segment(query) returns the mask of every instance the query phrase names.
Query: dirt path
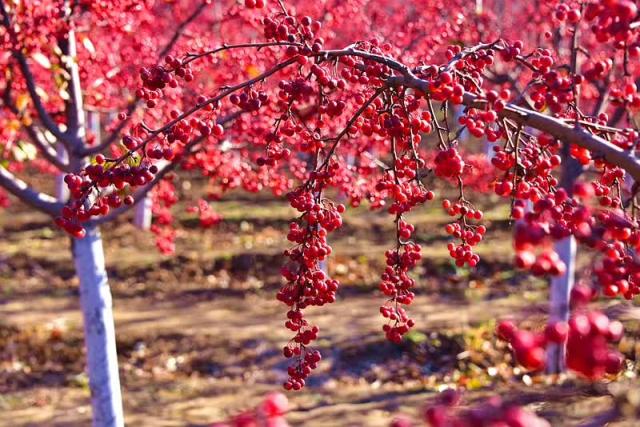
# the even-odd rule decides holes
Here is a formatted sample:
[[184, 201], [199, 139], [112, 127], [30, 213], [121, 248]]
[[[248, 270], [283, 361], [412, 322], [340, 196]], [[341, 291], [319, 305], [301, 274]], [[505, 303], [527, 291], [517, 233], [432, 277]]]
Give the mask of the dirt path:
[[[124, 390], [129, 425], [204, 425], [246, 406], [247, 402], [256, 402], [268, 390], [277, 389], [285, 371], [278, 351], [290, 336], [282, 325], [283, 307], [263, 293], [241, 297], [222, 296], [206, 301], [163, 301], [152, 303], [142, 298], [115, 299], [116, 328], [121, 339], [150, 343], [155, 337], [172, 334], [195, 337], [206, 337], [206, 345], [221, 352], [254, 346], [256, 360], [248, 361], [247, 365], [259, 364], [265, 372], [254, 372], [253, 367], [247, 375], [256, 377], [246, 383], [241, 375], [236, 378], [190, 378], [184, 381], [163, 380], [161, 373], [144, 387], [144, 378], [140, 378], [140, 384], [131, 384]], [[420, 393], [408, 400], [405, 395], [400, 406], [398, 392], [407, 393], [407, 386], [383, 386], [358, 380], [342, 391], [335, 381], [328, 379], [292, 399], [296, 408], [289, 419], [305, 425], [335, 425], [335, 416], [349, 414], [357, 425], [383, 425], [389, 418], [389, 411], [423, 400], [428, 393]], [[6, 416], [0, 425], [80, 425], [89, 418], [86, 390], [75, 388], [56, 388], [38, 387], [34, 390], [16, 392], [2, 398], [1, 402], [12, 402], [12, 408], [2, 411]], [[309, 311], [309, 317], [317, 322], [323, 332], [322, 347], [334, 348], [378, 336], [381, 320], [377, 315], [378, 297], [370, 294], [355, 294], [342, 298], [332, 305]], [[422, 330], [463, 328], [510, 312], [509, 300], [498, 300], [466, 306], [459, 303], [436, 302], [425, 296], [419, 296], [415, 302], [413, 313]], [[23, 327], [44, 327], [48, 324], [66, 325], [70, 330], [81, 326], [77, 299], [73, 297], [33, 297], [29, 301], [15, 300], [0, 306], [0, 317], [7, 323]], [[231, 363], [238, 363], [237, 354], [228, 354]], [[355, 422], [364, 414], [369, 417], [366, 423]], [[213, 357], [224, 361], [225, 355]]]
[[[285, 307], [274, 300], [287, 227], [291, 212], [272, 203], [239, 201], [215, 204], [228, 221], [205, 232], [192, 226], [180, 230], [176, 257], [159, 256], [151, 237], [125, 223], [105, 228], [105, 247], [114, 296], [116, 326], [127, 426], [206, 426], [256, 405], [267, 392], [279, 389], [287, 371], [280, 350], [291, 336], [283, 326]], [[362, 209], [347, 216], [344, 229], [331, 238], [336, 251], [329, 264], [331, 274], [344, 284], [336, 304], [308, 310], [309, 319], [321, 328], [317, 345], [326, 357], [303, 392], [290, 395], [292, 409], [287, 418], [293, 426], [388, 426], [394, 413], [416, 414], [441, 385], [464, 384], [471, 390], [468, 395], [472, 400], [507, 389], [510, 397], [523, 389], [522, 372], [515, 376], [508, 351], [498, 349], [490, 320], [511, 315], [524, 319], [539, 319], [544, 305], [544, 283], [521, 277], [508, 266], [511, 255], [510, 231], [498, 228], [480, 248], [484, 263], [474, 271], [455, 271], [447, 254], [442, 225], [447, 219], [440, 210], [424, 212], [414, 220], [420, 224], [418, 237], [424, 244], [425, 263], [413, 272], [418, 280], [418, 296], [410, 309], [417, 323], [416, 334], [399, 347], [384, 341], [378, 309], [382, 299], [376, 289], [385, 249], [392, 245], [389, 218]], [[89, 393], [84, 368], [80, 314], [68, 249], [68, 238], [52, 228], [49, 219], [12, 208], [0, 217], [0, 338], [7, 343], [0, 351], [0, 385], [8, 390], [0, 395], [0, 427], [41, 426], [72, 427], [90, 425]], [[539, 405], [550, 419], [562, 419], [562, 426], [572, 426], [609, 403], [576, 396], [576, 408], [570, 400]], [[502, 380], [488, 377], [488, 367], [507, 370]], [[505, 217], [499, 210], [488, 216]], [[62, 336], [52, 340], [54, 330]], [[185, 224], [194, 218], [180, 218]]]

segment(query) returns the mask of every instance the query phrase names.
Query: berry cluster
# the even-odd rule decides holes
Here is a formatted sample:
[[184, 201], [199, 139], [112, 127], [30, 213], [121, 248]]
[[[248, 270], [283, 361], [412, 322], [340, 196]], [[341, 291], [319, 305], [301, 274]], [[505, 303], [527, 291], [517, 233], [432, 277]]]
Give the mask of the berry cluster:
[[262, 107], [268, 105], [269, 101], [269, 95], [264, 91], [258, 91], [251, 89], [244, 92], [239, 95], [234, 94], [229, 97], [229, 101], [234, 105], [236, 105], [244, 111], [249, 112], [258, 111]]
[[480, 259], [479, 255], [473, 253], [472, 248], [482, 241], [486, 230], [486, 226], [469, 224], [468, 221], [473, 220], [481, 220], [483, 217], [483, 212], [474, 208], [468, 201], [461, 197], [457, 202], [453, 203], [447, 199], [443, 200], [442, 205], [449, 216], [458, 217], [457, 221], [446, 225], [445, 228], [446, 233], [457, 239], [462, 241], [457, 245], [453, 242], [449, 242], [447, 246], [451, 257], [456, 260], [456, 265], [461, 267], [466, 264], [472, 267], [476, 266]]
[[[435, 197], [433, 191], [428, 190], [423, 187], [420, 182], [413, 179], [416, 173], [414, 168], [410, 168], [405, 174], [401, 165], [397, 165], [395, 175], [399, 177], [396, 181], [390, 174], [385, 175], [376, 185], [376, 191], [389, 195], [393, 202], [387, 211], [392, 215], [401, 214], [408, 212], [416, 206], [431, 200]], [[405, 178], [409, 178], [409, 180], [402, 179], [401, 182], [400, 177]]]
[[266, 0], [245, 0], [245, 6], [249, 9], [261, 9], [265, 7], [266, 5]]
[[638, 8], [635, 2], [630, 0], [606, 0], [604, 1], [594, 2], [587, 5], [584, 16], [587, 21], [595, 21], [592, 27], [592, 29], [598, 41], [603, 43], [613, 39], [617, 42], [623, 42], [631, 38], [633, 34], [630, 29], [630, 25], [638, 13]]
[[196, 206], [191, 206], [187, 208], [187, 212], [192, 213], [198, 213], [199, 217], [200, 226], [204, 228], [209, 228], [218, 224], [222, 221], [223, 217], [213, 210], [210, 204], [206, 201], [201, 199]]
[[178, 88], [178, 82], [172, 72], [172, 67], [175, 71], [175, 75], [183, 77], [187, 81], [193, 80], [193, 76], [191, 72], [181, 67], [181, 61], [169, 55], [166, 59], [168, 69], [161, 66], [155, 66], [148, 68], [143, 68], [139, 71], [143, 86], [136, 91], [136, 96], [145, 101], [147, 108], [156, 108], [158, 99], [163, 97], [163, 91], [167, 86], [174, 88]]
[[305, 384], [305, 380], [312, 370], [316, 368], [321, 358], [320, 353], [316, 350], [312, 351], [308, 349], [308, 345], [317, 338], [319, 329], [304, 318], [303, 310], [310, 306], [319, 306], [334, 302], [339, 284], [336, 280], [331, 279], [320, 269], [320, 262], [326, 259], [331, 252], [331, 248], [327, 243], [327, 233], [336, 229], [342, 225], [341, 213], [344, 212], [344, 206], [334, 204], [323, 199], [320, 190], [313, 192], [301, 187], [287, 195], [292, 207], [302, 213], [300, 221], [291, 223], [287, 239], [297, 245], [283, 253], [292, 261], [292, 266], [283, 268], [282, 274], [286, 281], [276, 298], [291, 308], [287, 314], [285, 326], [296, 334], [283, 351], [286, 358], [295, 358], [295, 362], [288, 369], [289, 378], [283, 386], [289, 390], [300, 390]]
[[425, 412], [425, 420], [430, 427], [446, 427], [450, 426], [463, 427], [523, 426], [532, 427], [551, 427], [548, 422], [529, 411], [517, 405], [504, 402], [500, 397], [489, 398], [483, 403], [465, 411], [453, 412], [461, 399], [460, 393], [448, 389], [440, 395], [438, 403], [427, 408]]
[[457, 178], [462, 174], [465, 164], [457, 149], [453, 148], [451, 148], [439, 152], [435, 159], [435, 174], [440, 177]]
[[[135, 202], [132, 196], [123, 194], [125, 187], [143, 186], [154, 179], [154, 174], [158, 172], [158, 168], [154, 165], [149, 166], [125, 164], [109, 167], [105, 164], [104, 157], [96, 157], [96, 164], [89, 165], [80, 174], [69, 174], [65, 176], [64, 181], [69, 190], [71, 201], [62, 209], [61, 214], [55, 221], [57, 225], [76, 238], [82, 238], [86, 233], [82, 224], [94, 217], [107, 215], [110, 211], [123, 205], [131, 205]], [[88, 208], [87, 205], [88, 198], [92, 193], [110, 187], [117, 191], [97, 197]]]
[[175, 243], [176, 231], [173, 226], [174, 218], [171, 209], [177, 203], [178, 199], [175, 191], [175, 187], [171, 175], [168, 178], [161, 181], [154, 189], [152, 196], [152, 212], [155, 219], [153, 224], [151, 225], [150, 230], [156, 237], [156, 246], [160, 252], [167, 255], [175, 253]]
[[601, 378], [606, 374], [616, 374], [622, 369], [622, 356], [616, 351], [609, 348], [609, 343], [616, 342], [622, 337], [623, 331], [622, 323], [616, 321], [612, 321], [602, 312], [593, 311], [586, 313], [578, 313], [571, 318], [568, 323], [558, 322], [548, 325], [543, 333], [536, 333], [518, 329], [512, 322], [506, 321], [500, 322], [497, 328], [497, 335], [511, 344], [516, 360], [527, 369], [534, 370], [543, 369], [545, 365], [546, 347], [549, 343], [566, 344], [567, 348], [566, 361], [568, 368], [590, 379], [595, 380]]
[[415, 295], [412, 289], [416, 281], [409, 276], [409, 271], [415, 267], [421, 258], [421, 247], [417, 244], [408, 241], [415, 230], [413, 226], [405, 222], [399, 215], [397, 222], [397, 235], [398, 247], [393, 250], [387, 250], [385, 254], [387, 266], [381, 276], [380, 290], [389, 299], [386, 304], [380, 307], [380, 311], [383, 317], [389, 319], [390, 323], [384, 325], [383, 329], [387, 338], [393, 342], [398, 343], [402, 340], [402, 336], [406, 333], [415, 325], [415, 321], [408, 317], [405, 309], [400, 305], [411, 305]]
[[[264, 35], [266, 39], [271, 40], [284, 41], [293, 43], [298, 40], [300, 41], [313, 40], [316, 34], [321, 28], [321, 22], [313, 19], [307, 16], [300, 18], [290, 15], [275, 17], [267, 17], [263, 19]], [[312, 45], [312, 51], [318, 51], [322, 49], [323, 39], [316, 39]], [[298, 53], [297, 49], [294, 45], [292, 49], [287, 50], [289, 55]]]
[[284, 417], [289, 406], [287, 397], [281, 393], [272, 392], [267, 394], [262, 403], [252, 410], [244, 412], [231, 418], [228, 422], [217, 422], [210, 425], [210, 427], [254, 427], [258, 426], [281, 427], [289, 427]]

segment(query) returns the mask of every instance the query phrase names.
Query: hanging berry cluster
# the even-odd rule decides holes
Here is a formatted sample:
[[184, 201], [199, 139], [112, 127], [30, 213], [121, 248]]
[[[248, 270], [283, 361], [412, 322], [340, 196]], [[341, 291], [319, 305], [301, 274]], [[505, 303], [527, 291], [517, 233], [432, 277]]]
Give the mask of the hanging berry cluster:
[[447, 427], [451, 426], [470, 427], [515, 426], [540, 427], [551, 427], [547, 421], [522, 407], [512, 403], [505, 402], [499, 397], [493, 397], [466, 410], [456, 410], [456, 406], [460, 404], [462, 397], [461, 393], [454, 390], [446, 390], [439, 395], [436, 403], [428, 406], [424, 414], [425, 420], [430, 427]]
[[616, 351], [610, 348], [608, 344], [617, 342], [623, 336], [623, 328], [621, 323], [617, 321], [612, 321], [602, 312], [593, 311], [584, 313], [580, 312], [571, 317], [569, 322], [558, 322], [549, 324], [541, 334], [519, 329], [511, 322], [507, 321], [500, 322], [497, 328], [497, 335], [511, 344], [517, 362], [526, 368], [534, 371], [543, 369], [545, 365], [547, 344], [566, 344], [566, 363], [568, 368], [592, 380], [600, 379], [606, 374], [617, 374], [622, 368], [623, 357]]
[[291, 261], [290, 265], [282, 269], [282, 274], [286, 282], [277, 295], [277, 299], [290, 307], [285, 326], [296, 334], [283, 351], [285, 357], [295, 359], [288, 369], [289, 379], [283, 384], [286, 389], [298, 390], [305, 385], [305, 381], [312, 370], [316, 368], [321, 358], [320, 351], [308, 349], [309, 344], [317, 339], [319, 328], [309, 323], [304, 317], [303, 310], [310, 306], [320, 306], [335, 302], [339, 282], [329, 278], [320, 265], [331, 253], [331, 248], [327, 243], [327, 234], [342, 226], [341, 214], [344, 210], [344, 206], [335, 204], [322, 197], [322, 177], [317, 181], [310, 181], [308, 186], [301, 187], [287, 195], [292, 207], [302, 213], [300, 219], [291, 223], [287, 238], [296, 245], [284, 253]]
[[[591, 27], [585, 48], [571, 47], [577, 62], [558, 49], [539, 47], [528, 51], [522, 41], [509, 42], [473, 27], [473, 36], [465, 34], [466, 14], [439, 25], [439, 36], [422, 42], [405, 39], [430, 21], [411, 24], [402, 42], [383, 42], [369, 35], [360, 41], [349, 40], [343, 49], [327, 49], [324, 45], [340, 46], [341, 38], [331, 27], [324, 31], [320, 22], [306, 16], [298, 17], [282, 2], [269, 4], [269, 15], [259, 18], [235, 4], [232, 9], [248, 21], [254, 34], [263, 34], [267, 41], [231, 44], [208, 50], [196, 39], [191, 53], [166, 57], [162, 63], [140, 69], [141, 85], [135, 95], [148, 106], [145, 118], [127, 129], [120, 148], [112, 147], [113, 159], [98, 153], [93, 163], [65, 178], [73, 198], [55, 222], [78, 239], [85, 234], [82, 223], [136, 201], [135, 192], [157, 186], [154, 230], [160, 237], [162, 251], [173, 250], [170, 206], [176, 201], [172, 184], [161, 179], [164, 162], [202, 171], [219, 193], [236, 187], [255, 192], [268, 187], [276, 194], [286, 194], [298, 180], [306, 183], [288, 194], [290, 203], [302, 216], [291, 224], [288, 238], [295, 246], [285, 253], [291, 263], [281, 271], [286, 282], [277, 297], [289, 307], [286, 326], [296, 334], [283, 352], [293, 360], [285, 387], [299, 390], [321, 356], [309, 347], [320, 331], [304, 317], [305, 308], [333, 302], [338, 285], [319, 265], [331, 252], [326, 235], [341, 226], [343, 207], [324, 198], [324, 191], [332, 187], [352, 196], [352, 206], [367, 200], [373, 208], [385, 208], [395, 220], [397, 247], [386, 252], [386, 264], [379, 287], [388, 300], [379, 310], [388, 322], [384, 327], [387, 337], [396, 343], [415, 324], [404, 309], [414, 298], [411, 271], [420, 261], [421, 250], [405, 214], [435, 197], [423, 181], [434, 176], [458, 186], [459, 196], [441, 204], [452, 220], [444, 230], [452, 238], [447, 247], [457, 266], [476, 266], [480, 259], [473, 248], [484, 239], [483, 213], [464, 196], [464, 190], [480, 167], [491, 173], [494, 193], [511, 201], [511, 217], [520, 221], [516, 233], [516, 264], [538, 275], [560, 275], [567, 269], [552, 248], [554, 242], [571, 236], [599, 252], [600, 262], [594, 264], [594, 288], [609, 296], [635, 297], [640, 291], [640, 266], [632, 251], [640, 249], [635, 186], [625, 189], [624, 156], [636, 149], [639, 135], [635, 129], [620, 129], [597, 103], [610, 101], [629, 122], [640, 101], [633, 73], [640, 47], [637, 37], [637, 6], [630, 0], [601, 0], [582, 5], [566, 2], [541, 5], [541, 14], [566, 23], [556, 34], [561, 41], [569, 34], [578, 35], [580, 25]], [[597, 172], [589, 184], [569, 191], [553, 174], [570, 158]], [[524, 333], [513, 342], [527, 365], [537, 367], [545, 342], [553, 342], [553, 335], [541, 341]], [[473, 162], [463, 145], [468, 136], [495, 143], [490, 163]], [[212, 76], [215, 87], [210, 95], [205, 79], [196, 79], [196, 61], [207, 62], [226, 71]], [[617, 62], [607, 55], [583, 53], [595, 42], [610, 42], [623, 59]], [[204, 201], [195, 208], [205, 228], [220, 220]], [[442, 41], [458, 31], [463, 43], [473, 40], [472, 47], [442, 46]], [[575, 337], [600, 349], [602, 340], [575, 328]], [[223, 112], [237, 117], [227, 139], [220, 118]], [[414, 56], [405, 53], [413, 43], [435, 45]], [[246, 0], [244, 9], [263, 9], [267, 4], [263, 0]], [[221, 146], [241, 146], [237, 155], [225, 155]], [[331, 12], [358, 19], [342, 5]], [[133, 116], [121, 113], [122, 128]], [[497, 41], [478, 44], [475, 36]], [[482, 15], [476, 21], [490, 21], [492, 17]], [[166, 123], [154, 129], [146, 123]], [[181, 91], [186, 102], [176, 102]], [[594, 106], [592, 116], [583, 112]]]
[[412, 225], [405, 222], [399, 214], [396, 221], [397, 242], [398, 246], [393, 250], [387, 250], [385, 254], [387, 266], [381, 276], [380, 290], [389, 299], [386, 304], [380, 307], [380, 311], [383, 317], [390, 321], [382, 327], [387, 339], [395, 343], [400, 343], [404, 335], [415, 325], [415, 321], [409, 317], [402, 305], [410, 305], [416, 295], [412, 290], [416, 281], [408, 275], [409, 271], [415, 267], [421, 258], [421, 248], [418, 244], [408, 241], [415, 230]]

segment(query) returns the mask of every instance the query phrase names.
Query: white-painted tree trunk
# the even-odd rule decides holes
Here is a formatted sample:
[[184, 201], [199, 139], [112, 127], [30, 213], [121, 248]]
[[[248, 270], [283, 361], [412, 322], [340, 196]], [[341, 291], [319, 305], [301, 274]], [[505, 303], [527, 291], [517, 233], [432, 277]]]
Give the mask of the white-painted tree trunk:
[[[575, 278], [576, 240], [572, 235], [555, 243], [554, 249], [566, 266], [566, 271], [564, 275], [551, 278], [550, 295], [549, 322], [550, 324], [561, 321], [568, 321], [570, 316], [570, 297]], [[566, 344], [550, 344], [547, 349], [547, 373], [558, 373], [564, 371], [565, 367], [565, 362]]]
[[87, 122], [89, 129], [94, 136], [93, 145], [99, 145], [101, 142], [101, 126], [100, 113], [95, 111], [86, 111]]
[[[64, 203], [68, 201], [70, 195], [68, 187], [64, 181], [65, 173], [58, 173], [55, 178], [55, 195], [57, 200]], [[59, 160], [65, 163], [68, 162], [68, 155], [65, 148], [62, 143], [58, 142], [56, 148], [56, 155]]]
[[151, 227], [152, 219], [152, 197], [149, 192], [147, 195], [136, 204], [134, 212], [134, 225], [138, 228], [142, 230], [147, 230]]
[[102, 241], [98, 227], [89, 227], [87, 231], [86, 238], [73, 240], [73, 257], [76, 271], [80, 284], [80, 302], [83, 315], [85, 340], [87, 355], [87, 369], [89, 377], [94, 427], [117, 427], [124, 426], [124, 420], [117, 359], [115, 332], [111, 294], [107, 278]]
[[329, 276], [328, 267], [328, 261], [326, 258], [323, 260], [319, 261], [318, 266], [321, 272], [322, 271], [327, 277]]
[[[570, 236], [554, 243], [554, 249], [566, 267], [565, 275], [551, 278], [549, 297], [549, 324], [561, 321], [568, 321], [570, 316], [570, 297], [575, 279], [576, 252], [577, 248], [574, 236]], [[572, 196], [574, 184], [582, 172], [583, 168], [581, 164], [569, 155], [567, 144], [562, 147], [563, 160], [560, 181], [560, 187], [566, 190]], [[552, 344], [547, 347], [546, 371], [551, 374], [559, 373], [565, 370], [566, 343], [556, 345]]]
[[[143, 230], [149, 230], [152, 224], [153, 212], [152, 213], [153, 202], [152, 193], [148, 192], [134, 207], [134, 216], [133, 223], [138, 229]], [[164, 168], [168, 162], [164, 160], [161, 160], [155, 163], [160, 169]]]

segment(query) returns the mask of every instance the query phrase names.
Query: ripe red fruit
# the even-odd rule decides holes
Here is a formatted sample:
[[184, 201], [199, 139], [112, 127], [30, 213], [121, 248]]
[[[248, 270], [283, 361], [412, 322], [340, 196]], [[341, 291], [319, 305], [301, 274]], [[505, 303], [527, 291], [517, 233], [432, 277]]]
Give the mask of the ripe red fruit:
[[498, 323], [496, 331], [499, 337], [507, 341], [512, 341], [514, 334], [517, 330], [516, 325], [511, 321], [502, 321]]
[[222, 125], [218, 124], [217, 124], [212, 128], [212, 132], [214, 136], [219, 137], [223, 135], [224, 133], [224, 129]]
[[288, 409], [288, 401], [287, 397], [283, 394], [278, 392], [272, 392], [267, 395], [262, 405], [262, 409], [268, 417], [272, 417], [279, 416], [285, 414]]
[[558, 343], [562, 343], [567, 339], [569, 331], [569, 325], [565, 322], [555, 322], [555, 323], [547, 325], [545, 332], [545, 336], [548, 341]]

